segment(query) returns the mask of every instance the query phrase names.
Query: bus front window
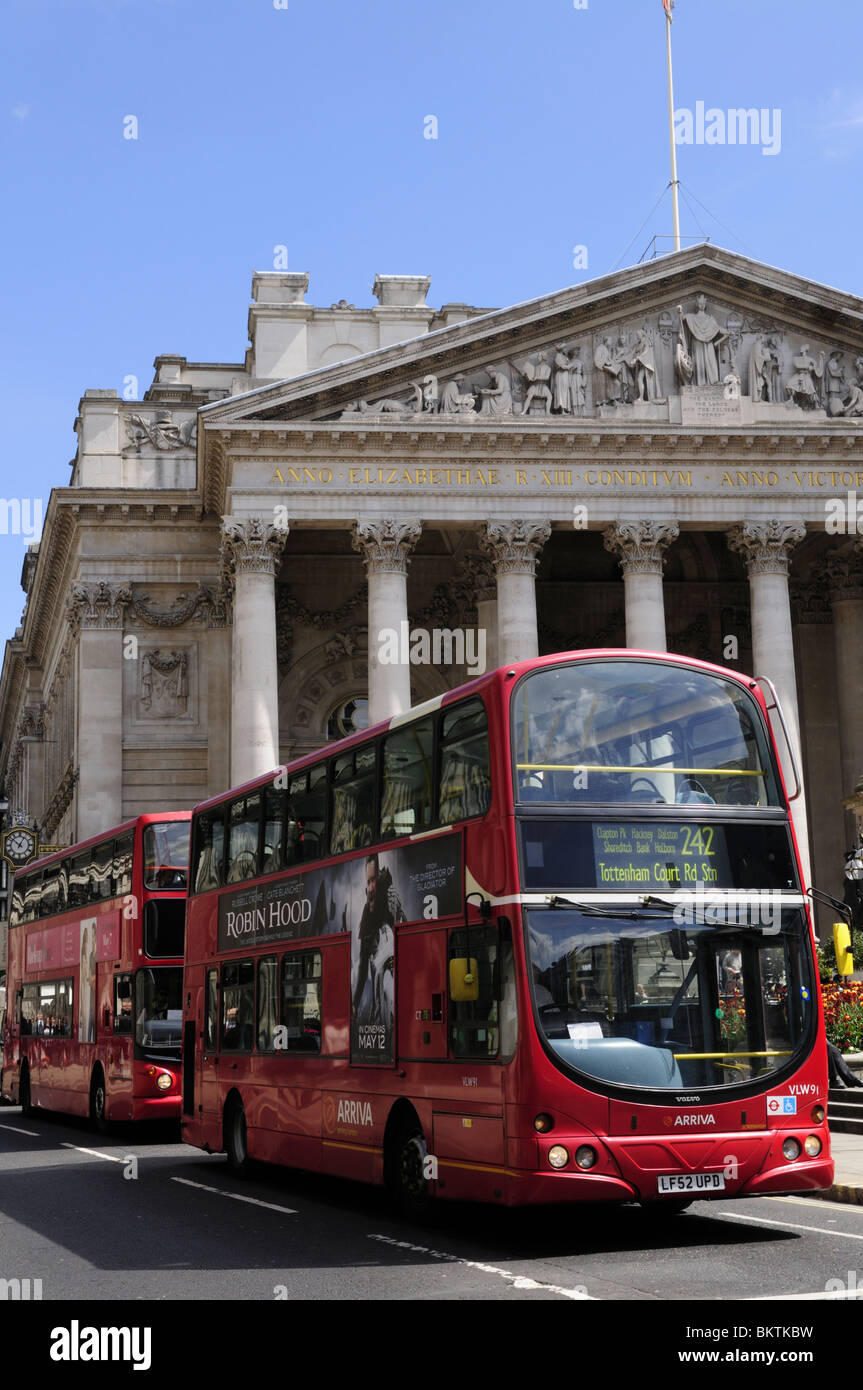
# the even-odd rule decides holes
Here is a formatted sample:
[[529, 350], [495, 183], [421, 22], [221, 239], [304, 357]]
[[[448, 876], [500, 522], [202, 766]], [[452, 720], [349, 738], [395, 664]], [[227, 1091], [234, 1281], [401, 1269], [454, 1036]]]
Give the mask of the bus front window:
[[189, 855], [189, 820], [147, 824], [143, 830], [144, 886], [152, 890], [186, 890]]
[[549, 667], [524, 677], [513, 695], [513, 726], [516, 799], [521, 802], [632, 803], [755, 807], [780, 804], [777, 784], [757, 705], [747, 691], [727, 678], [666, 663], [609, 659]]
[[768, 1077], [803, 1055], [816, 1021], [810, 955], [803, 912], [785, 908], [774, 930], [743, 926], [733, 906], [724, 922], [678, 926], [670, 915], [601, 918], [576, 910], [534, 910], [527, 915], [534, 1003], [540, 1029], [552, 1053], [570, 1068], [603, 1082], [645, 1090], [717, 1087]]
[[140, 969], [135, 975], [135, 1045], [149, 1056], [160, 1058], [170, 1057], [179, 1058], [181, 1054], [182, 1032], [182, 969], [177, 967]]

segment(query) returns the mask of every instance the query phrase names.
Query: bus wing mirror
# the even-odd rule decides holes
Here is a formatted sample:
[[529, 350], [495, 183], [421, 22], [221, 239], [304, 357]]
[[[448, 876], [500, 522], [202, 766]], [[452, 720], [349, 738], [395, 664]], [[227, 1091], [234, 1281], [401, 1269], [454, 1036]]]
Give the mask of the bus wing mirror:
[[833, 936], [838, 975], [843, 976], [852, 974], [854, 969], [853, 957], [851, 951], [851, 934], [848, 925], [843, 922], [833, 923]]
[[450, 997], [455, 1003], [470, 1002], [475, 1002], [479, 996], [478, 966], [476, 958], [459, 957], [449, 960], [449, 977]]

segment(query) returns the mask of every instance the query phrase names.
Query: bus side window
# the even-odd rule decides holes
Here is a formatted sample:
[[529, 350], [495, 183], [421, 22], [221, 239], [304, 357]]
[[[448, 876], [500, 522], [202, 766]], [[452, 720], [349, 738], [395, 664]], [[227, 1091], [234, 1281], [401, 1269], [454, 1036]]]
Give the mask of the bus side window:
[[114, 995], [113, 1030], [115, 1034], [130, 1034], [132, 1030], [132, 987], [131, 974], [116, 974], [114, 978]]
[[430, 718], [409, 725], [386, 738], [382, 744], [383, 783], [379, 838], [384, 839], [420, 831], [431, 826], [433, 811], [433, 727]]
[[74, 908], [87, 906], [90, 863], [90, 851], [84, 851], [74, 857], [71, 863], [69, 879], [69, 906]]
[[258, 959], [257, 1005], [257, 1051], [262, 1052], [272, 1052], [275, 1047], [275, 1034], [278, 1018], [278, 959], [274, 956]]
[[284, 842], [286, 803], [286, 794], [284, 788], [267, 787], [264, 791], [264, 825], [262, 859], [260, 871], [264, 875], [273, 873], [284, 867]]
[[89, 903], [98, 903], [111, 897], [113, 889], [113, 842], [109, 841], [94, 847], [91, 853], [89, 887]]
[[246, 797], [242, 797], [231, 803], [230, 811], [227, 883], [241, 882], [258, 874], [258, 845], [261, 814], [261, 792], [256, 792]]
[[253, 1043], [254, 997], [254, 966], [252, 960], [227, 962], [222, 967], [222, 1000], [221, 1043], [222, 1049], [244, 1052], [251, 1052]]
[[130, 833], [114, 841], [114, 896], [124, 896], [130, 894], [132, 890], [132, 835]]
[[499, 1006], [500, 978], [498, 930], [493, 927], [476, 927], [468, 933], [462, 930], [452, 932], [449, 945], [449, 959], [476, 961], [477, 999], [469, 1001], [457, 1001], [450, 993], [449, 1014], [450, 1053], [457, 1058], [493, 1058], [498, 1055], [500, 1010]]
[[217, 1035], [219, 1011], [218, 986], [218, 972], [215, 968], [207, 971], [204, 1031], [205, 1052], [212, 1053], [217, 1052]]
[[439, 821], [443, 824], [450, 824], [463, 819], [484, 815], [489, 808], [491, 799], [491, 783], [487, 717], [484, 705], [478, 700], [472, 700], [445, 712], [441, 724], [441, 756]]
[[201, 814], [195, 821], [195, 855], [193, 876], [194, 892], [199, 893], [220, 887], [224, 881], [223, 875], [225, 806], [223, 805]]

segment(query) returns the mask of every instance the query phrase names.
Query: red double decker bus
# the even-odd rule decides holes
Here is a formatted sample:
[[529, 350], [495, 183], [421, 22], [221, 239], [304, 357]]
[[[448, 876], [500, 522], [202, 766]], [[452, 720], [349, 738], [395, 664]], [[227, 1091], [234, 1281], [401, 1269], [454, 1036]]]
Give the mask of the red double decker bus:
[[390, 1185], [408, 1211], [421, 1211], [433, 1197], [498, 1202], [638, 1201], [677, 1211], [694, 1199], [811, 1191], [830, 1186], [826, 1050], [808, 907], [770, 715], [775, 700], [739, 673], [676, 656], [605, 649], [552, 656], [507, 667], [194, 809], [186, 937], [185, 1020], [183, 1138], [209, 1151], [224, 1151], [236, 1172], [254, 1158]]
[[144, 814], [110, 831], [39, 860], [16, 873], [12, 895], [8, 944], [7, 1005], [3, 1036], [2, 1096], [28, 1114], [38, 1107], [88, 1116], [101, 1131], [115, 1121], [178, 1118], [180, 1111], [180, 1072], [182, 1029], [182, 963], [190, 813]]

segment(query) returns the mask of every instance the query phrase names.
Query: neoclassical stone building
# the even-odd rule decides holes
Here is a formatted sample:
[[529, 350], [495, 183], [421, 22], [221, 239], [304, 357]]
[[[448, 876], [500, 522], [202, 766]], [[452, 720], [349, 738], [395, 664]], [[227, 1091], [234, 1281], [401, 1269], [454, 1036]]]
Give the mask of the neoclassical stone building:
[[[143, 810], [178, 809], [337, 736], [368, 714], [378, 719], [469, 678], [466, 664], [382, 664], [378, 634], [401, 627], [482, 628], [489, 664], [586, 645], [668, 649], [768, 675], [777, 687], [802, 751], [814, 879], [841, 895], [843, 853], [854, 826], [843, 805], [863, 772], [863, 578], [853, 493], [863, 494], [863, 301], [706, 244], [501, 311], [426, 304], [427, 278], [377, 276], [374, 309], [306, 304], [307, 275], [255, 274], [244, 362], [198, 363], [163, 355], [142, 402], [91, 389], [80, 403], [72, 480], [50, 496], [42, 541], [27, 554], [22, 579], [27, 598], [22, 624], [7, 644], [0, 683], [0, 781], [12, 807], [36, 817], [46, 841], [69, 843]], [[851, 505], [851, 526], [836, 524]]]

